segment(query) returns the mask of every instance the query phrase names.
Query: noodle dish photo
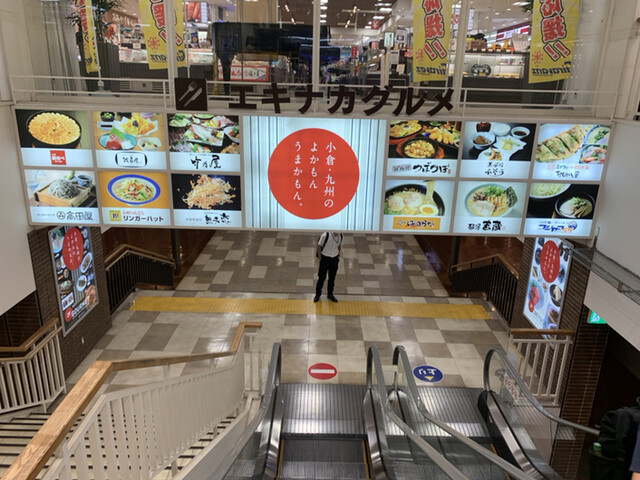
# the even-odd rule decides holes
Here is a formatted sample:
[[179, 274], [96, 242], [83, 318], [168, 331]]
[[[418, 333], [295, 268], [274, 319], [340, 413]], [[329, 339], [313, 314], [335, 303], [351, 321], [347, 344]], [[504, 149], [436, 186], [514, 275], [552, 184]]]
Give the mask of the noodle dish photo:
[[156, 182], [149, 178], [141, 175], [126, 174], [115, 177], [108, 182], [107, 189], [110, 195], [117, 200], [130, 205], [142, 205], [156, 200], [160, 194], [160, 187]]

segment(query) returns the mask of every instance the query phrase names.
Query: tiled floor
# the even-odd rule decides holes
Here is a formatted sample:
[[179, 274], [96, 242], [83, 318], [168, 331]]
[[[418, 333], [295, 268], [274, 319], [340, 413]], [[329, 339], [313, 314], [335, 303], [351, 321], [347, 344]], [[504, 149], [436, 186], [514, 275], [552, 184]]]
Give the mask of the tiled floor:
[[[390, 365], [393, 347], [404, 345], [413, 366], [427, 364], [439, 368], [445, 376], [438, 386], [481, 386], [482, 361], [487, 349], [505, 347], [508, 336], [506, 327], [489, 305], [480, 299], [449, 298], [413, 236], [346, 235], [342, 261], [336, 283], [337, 305], [322, 299], [317, 305], [312, 302], [317, 264], [313, 255], [316, 234], [265, 232], [217, 232], [176, 291], [139, 291], [114, 314], [112, 328], [69, 379], [74, 384], [92, 361], [227, 350], [239, 321], [259, 321], [264, 324], [260, 332], [260, 345], [267, 356], [274, 341], [282, 344], [282, 382], [314, 382], [307, 372], [309, 366], [320, 362], [333, 364], [339, 372], [329, 383], [365, 383], [366, 351], [373, 344], [379, 349], [383, 364]], [[111, 390], [164, 378], [161, 368], [139, 372], [119, 372], [111, 377], [107, 389]], [[176, 365], [170, 371], [175, 375], [191, 371], [195, 366]]]

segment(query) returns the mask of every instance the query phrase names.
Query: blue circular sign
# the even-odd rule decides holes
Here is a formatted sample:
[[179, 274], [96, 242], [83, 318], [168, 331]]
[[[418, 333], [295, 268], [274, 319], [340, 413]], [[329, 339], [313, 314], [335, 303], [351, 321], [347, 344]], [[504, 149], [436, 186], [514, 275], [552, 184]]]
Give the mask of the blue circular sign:
[[427, 382], [433, 383], [438, 382], [442, 380], [444, 375], [438, 368], [431, 366], [424, 365], [420, 366], [416, 366], [413, 370], [414, 376], [420, 380]]

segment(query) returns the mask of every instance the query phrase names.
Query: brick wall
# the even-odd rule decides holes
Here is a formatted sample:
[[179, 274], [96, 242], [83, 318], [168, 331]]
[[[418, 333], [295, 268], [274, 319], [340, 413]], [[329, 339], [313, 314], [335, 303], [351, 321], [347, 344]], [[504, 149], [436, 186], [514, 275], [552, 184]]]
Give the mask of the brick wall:
[[[61, 347], [65, 376], [69, 376], [84, 359], [102, 337], [111, 328], [111, 319], [106, 282], [101, 234], [100, 228], [90, 228], [94, 267], [99, 302], [94, 308], [66, 337], [61, 337]], [[46, 227], [28, 233], [28, 240], [31, 254], [37, 293], [40, 310], [43, 321], [53, 317], [60, 318], [54, 271], [47, 233], [51, 227]]]
[[[584, 425], [588, 425], [594, 400], [609, 330], [607, 326], [593, 325], [587, 324], [588, 310], [583, 304], [590, 269], [573, 259], [568, 273], [561, 319], [559, 328], [575, 331], [572, 358], [565, 370], [561, 414], [562, 418]], [[577, 435], [575, 441], [558, 441], [554, 443], [551, 465], [566, 480], [577, 478], [579, 465], [585, 439], [583, 435]], [[524, 244], [522, 260], [519, 273], [520, 280], [516, 294], [516, 303], [511, 324], [511, 328], [531, 328], [531, 324], [526, 318], [523, 313], [527, 292], [527, 282], [536, 239], [527, 237]], [[593, 438], [587, 438], [586, 442], [592, 442]]]

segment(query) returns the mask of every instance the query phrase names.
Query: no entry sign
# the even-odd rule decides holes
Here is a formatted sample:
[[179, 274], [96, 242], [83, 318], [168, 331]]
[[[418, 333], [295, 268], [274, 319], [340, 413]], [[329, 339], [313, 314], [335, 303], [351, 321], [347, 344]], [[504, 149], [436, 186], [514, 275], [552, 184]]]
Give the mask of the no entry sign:
[[337, 369], [333, 365], [326, 363], [317, 363], [309, 367], [308, 374], [312, 377], [316, 379], [323, 380], [327, 380], [333, 378], [337, 373]]

